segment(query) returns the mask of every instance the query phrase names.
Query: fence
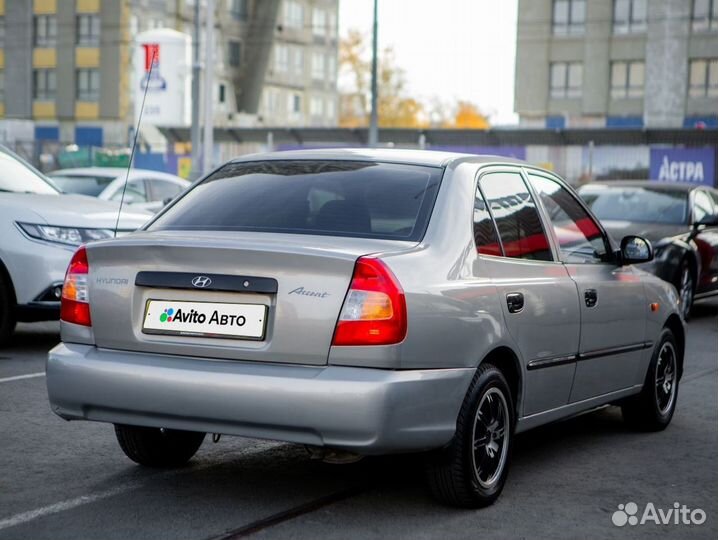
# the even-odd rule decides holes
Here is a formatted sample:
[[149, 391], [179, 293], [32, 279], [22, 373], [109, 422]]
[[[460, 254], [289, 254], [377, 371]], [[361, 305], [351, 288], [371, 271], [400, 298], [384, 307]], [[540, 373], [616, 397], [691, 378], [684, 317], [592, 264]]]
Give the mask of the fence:
[[[718, 186], [717, 169], [718, 129], [641, 130], [625, 129], [539, 130], [533, 129], [448, 130], [383, 129], [379, 133], [380, 145], [387, 147], [420, 148], [479, 154], [491, 154], [517, 158], [555, 171], [574, 184], [607, 179], [647, 179], [690, 182]], [[363, 147], [367, 142], [367, 131], [363, 129], [311, 128], [290, 129], [280, 128], [216, 128], [215, 133], [214, 164], [245, 154], [269, 150], [285, 150], [298, 148]], [[11, 149], [44, 171], [60, 168], [87, 166], [128, 166], [131, 151], [125, 147], [86, 147], [47, 141], [20, 141], [10, 145]], [[135, 154], [134, 167], [165, 171], [187, 177], [191, 167], [189, 156], [154, 152], [143, 146]], [[189, 128], [160, 128], [172, 149], [175, 143], [189, 143]]]

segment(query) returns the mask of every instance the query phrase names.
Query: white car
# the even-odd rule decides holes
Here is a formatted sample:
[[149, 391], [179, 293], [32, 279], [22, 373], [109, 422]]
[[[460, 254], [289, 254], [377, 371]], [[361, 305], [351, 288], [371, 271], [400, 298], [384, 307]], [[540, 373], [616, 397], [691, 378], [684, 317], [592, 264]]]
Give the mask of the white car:
[[87, 167], [56, 170], [48, 174], [63, 192], [93, 196], [104, 200], [121, 201], [124, 183], [128, 181], [123, 202], [150, 212], [157, 212], [168, 202], [182, 192], [189, 186], [190, 182], [178, 176], [158, 171], [143, 169], [131, 169], [128, 176], [126, 168], [104, 167]]
[[[6, 344], [14, 330], [16, 322], [28, 322], [58, 319], [60, 314], [60, 299], [65, 271], [72, 255], [78, 245], [94, 240], [111, 238], [114, 234], [119, 210], [118, 203], [80, 195], [63, 194], [40, 172], [0, 145], [0, 346]], [[144, 224], [152, 215], [148, 213], [124, 207], [117, 229], [120, 234], [132, 231]]]

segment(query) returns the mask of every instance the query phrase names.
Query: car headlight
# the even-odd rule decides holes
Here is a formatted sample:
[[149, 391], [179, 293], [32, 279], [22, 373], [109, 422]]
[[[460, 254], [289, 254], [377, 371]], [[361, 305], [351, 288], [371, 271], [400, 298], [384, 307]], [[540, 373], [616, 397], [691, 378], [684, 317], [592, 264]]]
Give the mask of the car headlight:
[[73, 227], [56, 226], [40, 224], [21, 223], [16, 223], [24, 233], [33, 238], [49, 242], [75, 246], [95, 240], [106, 239], [112, 237], [112, 231], [105, 229], [100, 229]]

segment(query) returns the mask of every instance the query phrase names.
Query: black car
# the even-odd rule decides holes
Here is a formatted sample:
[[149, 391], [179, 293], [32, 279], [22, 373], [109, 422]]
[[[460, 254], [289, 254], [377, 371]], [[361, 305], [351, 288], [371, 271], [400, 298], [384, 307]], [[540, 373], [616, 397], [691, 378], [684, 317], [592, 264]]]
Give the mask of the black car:
[[675, 285], [681, 298], [684, 317], [688, 318], [694, 300], [718, 294], [718, 190], [704, 186], [640, 181], [611, 181], [587, 184], [579, 189], [580, 194], [610, 234], [619, 239], [630, 234], [643, 236], [652, 242], [655, 253], [655, 260], [645, 265], [645, 269]]

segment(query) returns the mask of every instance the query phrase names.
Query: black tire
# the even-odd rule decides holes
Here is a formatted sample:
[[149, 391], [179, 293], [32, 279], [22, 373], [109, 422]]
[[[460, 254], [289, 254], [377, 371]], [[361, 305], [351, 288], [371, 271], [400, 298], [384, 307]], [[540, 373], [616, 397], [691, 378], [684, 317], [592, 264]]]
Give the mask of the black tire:
[[[641, 393], [623, 402], [621, 406], [623, 418], [629, 426], [640, 431], [661, 431], [669, 425], [675, 410], [678, 396], [680, 367], [679, 350], [673, 333], [665, 327], [656, 344]], [[671, 371], [670, 377], [666, 369]]]
[[684, 320], [689, 321], [691, 310], [693, 306], [696, 284], [694, 272], [690, 263], [686, 258], [680, 264], [677, 275], [674, 281], [674, 285], [678, 292], [679, 297], [681, 301], [681, 309]]
[[[486, 363], [480, 366], [470, 386], [458, 416], [456, 434], [447, 447], [428, 455], [427, 476], [430, 489], [437, 499], [452, 506], [467, 508], [476, 508], [490, 505], [499, 497], [507, 477], [515, 425], [514, 408], [508, 383], [500, 370], [492, 364]], [[479, 418], [495, 404], [497, 415], [490, 419], [492, 424], [498, 422], [498, 409], [505, 416], [503, 424], [503, 437], [499, 438]], [[486, 460], [486, 471], [480, 472], [482, 467], [474, 467], [477, 459]], [[475, 437], [477, 443], [482, 439], [490, 443], [475, 446]], [[494, 454], [490, 452], [490, 444], [495, 443]], [[479, 476], [488, 472], [492, 474], [483, 479]], [[478, 414], [479, 405], [482, 407], [482, 415]], [[479, 436], [478, 429], [484, 429], [483, 434]]]
[[152, 467], [170, 468], [184, 465], [193, 457], [201, 445], [205, 437], [206, 433], [124, 425], [115, 425], [115, 431], [118, 442], [124, 453], [132, 460], [141, 465]]
[[16, 324], [16, 312], [15, 299], [10, 285], [5, 278], [0, 272], [0, 347], [4, 347], [8, 345], [14, 332]]

